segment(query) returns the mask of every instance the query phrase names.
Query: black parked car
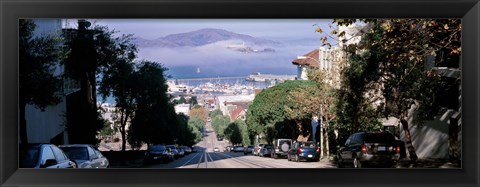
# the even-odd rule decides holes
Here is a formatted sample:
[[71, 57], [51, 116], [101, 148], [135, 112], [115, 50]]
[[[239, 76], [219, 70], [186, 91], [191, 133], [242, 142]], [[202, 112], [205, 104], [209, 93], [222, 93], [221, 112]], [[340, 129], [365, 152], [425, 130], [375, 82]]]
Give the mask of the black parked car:
[[26, 145], [20, 145], [19, 154], [19, 167], [22, 168], [77, 168], [77, 165], [71, 160], [70, 160], [62, 150], [56, 146], [52, 144], [30, 144]]
[[269, 144], [263, 144], [259, 150], [257, 154], [259, 155], [257, 156], [263, 157], [267, 156], [269, 157], [273, 157], [273, 145]]
[[288, 161], [295, 161], [297, 162], [302, 160], [309, 161], [319, 161], [320, 149], [312, 142], [297, 142], [293, 143], [292, 147], [288, 152], [288, 153], [287, 157]]
[[360, 132], [351, 135], [347, 140], [345, 144], [339, 150], [337, 154], [337, 158], [339, 167], [343, 167], [346, 162], [352, 164], [354, 168], [359, 168], [364, 167], [368, 164], [377, 164], [386, 165], [387, 167], [391, 167], [395, 165], [399, 157], [400, 148], [392, 134], [387, 132]]
[[145, 154], [144, 161], [146, 163], [150, 163], [158, 161], [162, 162], [166, 162], [173, 161], [174, 159], [174, 155], [171, 149], [163, 145], [150, 145], [147, 150]]

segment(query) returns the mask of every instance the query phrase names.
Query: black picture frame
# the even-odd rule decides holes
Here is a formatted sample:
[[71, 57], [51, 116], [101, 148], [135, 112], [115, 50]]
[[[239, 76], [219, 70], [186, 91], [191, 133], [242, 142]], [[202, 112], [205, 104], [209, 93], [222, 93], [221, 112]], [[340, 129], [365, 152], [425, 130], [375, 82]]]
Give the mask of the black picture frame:
[[[197, 185], [206, 186], [464, 186], [480, 186], [479, 143], [479, 90], [480, 12], [479, 0], [334, 0], [256, 0], [241, 1], [229, 0], [141, 0], [40, 0], [36, 1], [26, 0], [1, 0], [0, 5], [1, 18], [0, 25], [1, 30], [0, 97], [0, 122], [0, 185], [5, 186], [189, 186]], [[23, 18], [230, 18], [279, 18], [343, 18], [462, 18], [462, 24], [462, 133], [463, 151], [461, 169], [371, 169], [365, 170], [343, 169], [181, 169], [177, 170], [161, 169], [84, 169], [70, 170], [18, 169], [18, 102], [18, 19]]]

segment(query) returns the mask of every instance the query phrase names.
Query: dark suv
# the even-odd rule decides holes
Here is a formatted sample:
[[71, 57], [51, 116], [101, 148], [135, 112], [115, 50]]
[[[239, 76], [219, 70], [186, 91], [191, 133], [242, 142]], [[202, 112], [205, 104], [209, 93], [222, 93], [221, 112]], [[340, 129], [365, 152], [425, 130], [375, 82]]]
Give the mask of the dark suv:
[[337, 156], [339, 167], [343, 167], [345, 163], [351, 163], [354, 168], [360, 168], [365, 166], [368, 164], [381, 164], [386, 166], [391, 167], [395, 165], [400, 153], [400, 148], [392, 134], [387, 132], [360, 132], [351, 135], [346, 141], [345, 145], [340, 148], [337, 154]]
[[292, 145], [292, 140], [290, 139], [275, 139], [274, 142], [274, 153], [273, 155], [275, 159], [279, 158], [280, 157], [287, 157], [288, 153]]

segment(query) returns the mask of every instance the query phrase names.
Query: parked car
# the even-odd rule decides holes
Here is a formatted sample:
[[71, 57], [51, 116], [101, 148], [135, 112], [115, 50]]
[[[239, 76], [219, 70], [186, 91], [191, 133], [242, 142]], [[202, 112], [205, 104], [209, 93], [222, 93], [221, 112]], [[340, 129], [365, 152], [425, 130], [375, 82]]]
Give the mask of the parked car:
[[186, 146], [180, 146], [185, 152], [186, 155], [190, 154], [191, 152], [192, 154], [192, 149], [190, 147]]
[[77, 168], [76, 163], [69, 158], [61, 149], [56, 146], [52, 144], [28, 144], [26, 145], [20, 145], [19, 150], [19, 167], [22, 168]]
[[273, 155], [275, 159], [283, 157], [287, 157], [288, 153], [288, 152], [290, 149], [292, 144], [292, 140], [290, 139], [275, 139], [274, 142], [274, 155]]
[[225, 152], [232, 152], [233, 150], [233, 146], [226, 146], [225, 148]]
[[242, 146], [236, 146], [233, 148], [234, 152], [244, 152], [245, 148]]
[[297, 162], [302, 160], [309, 161], [319, 161], [320, 157], [320, 148], [319, 148], [312, 142], [294, 142], [291, 149], [288, 152], [288, 153], [287, 157], [288, 161], [295, 161]]
[[192, 146], [191, 148], [192, 152], [197, 152], [197, 147], [196, 146]]
[[354, 168], [360, 168], [365, 166], [369, 164], [376, 164], [385, 165], [391, 167], [395, 165], [397, 161], [400, 154], [400, 148], [394, 137], [391, 133], [385, 132], [360, 132], [351, 135], [346, 141], [344, 145], [340, 148], [337, 154], [337, 159], [339, 167], [343, 167], [345, 163], [351, 163]]
[[219, 148], [217, 147], [215, 147], [213, 151], [215, 152], [219, 152]]
[[258, 152], [258, 156], [263, 157], [267, 156], [269, 157], [273, 157], [273, 145], [269, 144], [263, 144], [261, 148], [260, 148]]
[[181, 147], [177, 147], [178, 152], [180, 157], [184, 157], [185, 155], [185, 150], [182, 148]]
[[220, 135], [217, 135], [217, 141], [223, 141], [224, 137]]
[[252, 154], [253, 154], [254, 146], [253, 145], [249, 145], [245, 148], [244, 153], [246, 155], [251, 153]]
[[258, 145], [254, 147], [253, 155], [254, 154], [256, 156], [258, 156], [258, 154], [261, 148], [264, 144], [258, 144]]
[[104, 156], [101, 153], [97, 148], [89, 144], [71, 144], [69, 145], [60, 145], [59, 148], [63, 150], [67, 156], [71, 159], [77, 164], [78, 168], [108, 168], [109, 166], [109, 160]]
[[146, 163], [150, 163], [158, 161], [162, 162], [166, 162], [173, 161], [174, 159], [174, 155], [171, 149], [168, 148], [164, 145], [156, 144], [158, 145], [149, 145], [147, 150], [145, 154], [144, 161]]
[[174, 159], [176, 159], [180, 158], [180, 154], [179, 151], [175, 145], [166, 145], [167, 148], [171, 148], [170, 149], [172, 152], [174, 156]]

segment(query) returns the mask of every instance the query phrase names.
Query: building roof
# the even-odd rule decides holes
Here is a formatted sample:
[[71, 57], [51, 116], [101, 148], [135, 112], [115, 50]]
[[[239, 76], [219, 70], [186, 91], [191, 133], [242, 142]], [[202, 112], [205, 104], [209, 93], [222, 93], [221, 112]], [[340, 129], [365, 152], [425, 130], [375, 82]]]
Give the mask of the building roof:
[[240, 106], [239, 105], [236, 109], [230, 112], [230, 116], [232, 120], [234, 120], [238, 118], [240, 114], [246, 110], [246, 109]]
[[304, 65], [312, 67], [319, 67], [319, 65], [317, 61], [313, 60], [313, 59], [318, 59], [319, 57], [319, 49], [315, 49], [302, 56], [311, 57], [311, 58], [302, 59], [295, 58], [292, 62], [294, 65]]

